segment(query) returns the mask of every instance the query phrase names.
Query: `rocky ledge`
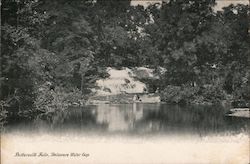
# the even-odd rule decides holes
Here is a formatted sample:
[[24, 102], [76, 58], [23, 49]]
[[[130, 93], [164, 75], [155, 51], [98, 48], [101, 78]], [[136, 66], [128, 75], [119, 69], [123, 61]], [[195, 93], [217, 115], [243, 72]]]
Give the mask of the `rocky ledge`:
[[148, 94], [138, 93], [136, 94], [121, 94], [115, 95], [97, 96], [93, 96], [88, 100], [87, 104], [120, 104], [137, 103], [160, 103], [160, 96], [157, 94]]

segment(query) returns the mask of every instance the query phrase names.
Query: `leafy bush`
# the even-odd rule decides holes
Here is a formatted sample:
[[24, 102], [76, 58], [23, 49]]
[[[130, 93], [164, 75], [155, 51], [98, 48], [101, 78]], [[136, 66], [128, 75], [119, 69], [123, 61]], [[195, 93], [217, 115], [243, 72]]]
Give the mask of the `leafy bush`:
[[161, 93], [161, 97], [162, 101], [169, 102], [167, 103], [184, 104], [189, 103], [194, 100], [194, 98], [198, 91], [198, 89], [197, 87], [183, 86], [178, 86], [168, 85]]
[[216, 85], [208, 85], [210, 86], [202, 87], [200, 90], [200, 94], [203, 98], [203, 101], [213, 103], [219, 103], [221, 100], [225, 100], [226, 98], [226, 94], [224, 90], [220, 86]]
[[6, 108], [8, 105], [6, 102], [7, 101], [2, 101], [1, 99], [0, 104], [0, 133], [3, 129], [4, 124], [8, 123], [7, 122], [7, 120], [8, 112]]
[[223, 90], [218, 86], [209, 85], [204, 87], [196, 87], [185, 85], [181, 86], [177, 86], [169, 85], [161, 92], [161, 100], [169, 103], [180, 104], [190, 104], [188, 103], [195, 104], [208, 104], [217, 103], [221, 101], [222, 100], [226, 99], [226, 94], [224, 90]]
[[64, 110], [68, 108], [69, 106], [74, 105], [80, 105], [84, 104], [84, 98], [82, 95], [81, 91], [77, 89], [67, 90], [64, 89], [59, 87], [54, 89], [55, 90], [50, 90], [50, 88], [45, 84], [38, 89], [37, 98], [35, 102], [35, 105], [36, 109], [44, 113], [48, 113], [57, 111], [58, 110]]
[[169, 85], [162, 91], [161, 96], [161, 100], [166, 102], [173, 103], [179, 103], [181, 99], [181, 94], [180, 96], [181, 88], [182, 87]]

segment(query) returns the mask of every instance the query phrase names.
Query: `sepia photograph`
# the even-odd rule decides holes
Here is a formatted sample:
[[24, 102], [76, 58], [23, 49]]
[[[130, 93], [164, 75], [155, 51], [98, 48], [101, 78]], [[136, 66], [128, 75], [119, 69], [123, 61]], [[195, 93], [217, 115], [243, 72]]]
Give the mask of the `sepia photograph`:
[[250, 22], [250, 0], [0, 0], [1, 10], [0, 99], [0, 164], [142, 164], [250, 164]]

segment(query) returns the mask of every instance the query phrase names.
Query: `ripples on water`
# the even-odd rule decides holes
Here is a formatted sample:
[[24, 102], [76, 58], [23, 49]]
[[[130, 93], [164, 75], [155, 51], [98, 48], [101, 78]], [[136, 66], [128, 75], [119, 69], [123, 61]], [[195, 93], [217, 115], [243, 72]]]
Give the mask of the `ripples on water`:
[[249, 129], [249, 124], [250, 120], [245, 118], [240, 118], [226, 117], [224, 108], [216, 106], [192, 106], [184, 107], [162, 104], [149, 104], [135, 103], [133, 104], [110, 104], [94, 105], [78, 108], [80, 107], [73, 107], [65, 111], [56, 113], [50, 117], [40, 117], [32, 122], [25, 121], [27, 122], [18, 123], [9, 127], [9, 131], [17, 131], [15, 130], [24, 131], [35, 131], [44, 130], [48, 132], [78, 132], [76, 133], [86, 132], [108, 134], [139, 135], [142, 134], [146, 135], [171, 134], [192, 134], [205, 136], [211, 134], [233, 134], [246, 133]]

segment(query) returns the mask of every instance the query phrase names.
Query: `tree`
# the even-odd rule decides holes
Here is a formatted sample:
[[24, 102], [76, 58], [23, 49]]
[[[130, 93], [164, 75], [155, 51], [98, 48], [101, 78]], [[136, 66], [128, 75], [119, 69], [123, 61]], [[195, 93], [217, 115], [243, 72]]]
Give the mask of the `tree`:
[[[48, 52], [40, 48], [39, 41], [34, 34], [37, 28], [41, 27], [43, 23], [46, 19], [46, 14], [36, 12], [37, 8], [38, 2], [30, 0], [25, 1], [2, 1], [2, 8], [1, 12], [2, 16], [1, 23], [1, 76], [0, 80], [1, 84], [0, 92], [1, 94], [1, 100], [5, 102], [5, 106], [10, 115], [20, 115], [24, 114], [33, 110], [33, 105], [36, 95], [34, 91], [36, 83], [39, 81], [39, 76], [38, 72], [42, 73], [43, 68], [37, 63], [41, 61], [43, 55]], [[34, 65], [39, 66], [34, 68]], [[32, 59], [41, 59], [39, 60], [34, 60]]]
[[162, 5], [161, 22], [161, 28], [163, 33], [163, 37], [161, 43], [159, 47], [162, 51], [164, 56], [164, 63], [168, 71], [167, 70], [168, 83], [179, 85], [187, 83], [192, 83], [196, 82], [198, 70], [197, 62], [199, 57], [198, 54], [200, 53], [197, 47], [196, 39], [202, 34], [202, 32], [206, 31], [210, 25], [211, 21], [213, 17], [212, 7], [214, 4], [214, 0], [208, 1], [198, 1], [187, 0], [183, 1], [170, 1]]

